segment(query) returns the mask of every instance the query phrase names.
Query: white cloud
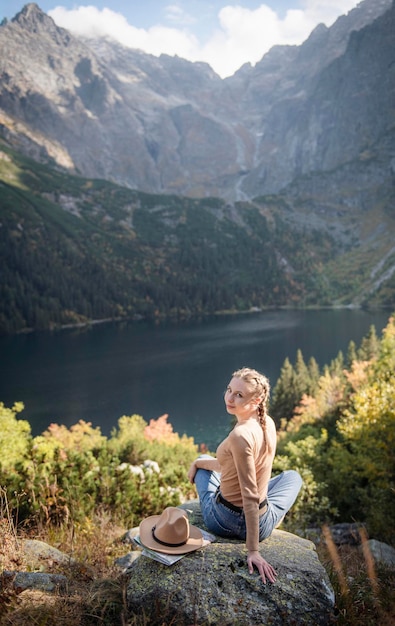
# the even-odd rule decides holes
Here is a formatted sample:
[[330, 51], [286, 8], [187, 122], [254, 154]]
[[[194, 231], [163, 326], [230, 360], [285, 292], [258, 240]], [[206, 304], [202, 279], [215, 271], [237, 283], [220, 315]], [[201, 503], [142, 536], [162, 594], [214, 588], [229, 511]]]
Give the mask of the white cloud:
[[315, 24], [322, 22], [328, 26], [332, 24], [338, 16], [348, 14], [346, 13], [358, 4], [358, 0], [303, 0], [302, 3], [304, 13], [306, 13]]
[[356, 0], [304, 0], [302, 9], [289, 9], [282, 19], [270, 7], [264, 4], [254, 10], [235, 5], [223, 7], [219, 13], [220, 30], [214, 35], [202, 49], [202, 58], [211, 64], [218, 73], [223, 76], [232, 74], [244, 63], [249, 61], [253, 64], [259, 61], [272, 46], [277, 44], [290, 45], [297, 45], [305, 41], [317, 24], [324, 23], [329, 27], [338, 16], [345, 13], [356, 5]]
[[57, 7], [48, 13], [58, 25], [67, 29], [76, 34], [91, 37], [109, 36], [126, 46], [143, 50], [154, 55], [165, 53], [171, 55], [177, 55], [189, 59], [196, 55], [198, 47], [197, 39], [192, 34], [177, 28], [171, 28], [159, 25], [147, 29], [137, 28], [129, 24], [124, 16], [107, 8], [100, 10], [93, 6], [81, 6], [76, 9], [68, 10], [63, 7]]
[[178, 4], [167, 5], [167, 18], [172, 18], [173, 23], [184, 24], [184, 28], [171, 28], [157, 24], [148, 29], [137, 28], [129, 24], [122, 15], [107, 8], [100, 10], [92, 6], [81, 6], [73, 10], [57, 7], [49, 13], [58, 25], [80, 35], [97, 36], [109, 35], [128, 47], [138, 48], [155, 55], [163, 53], [174, 55], [193, 61], [207, 61], [217, 73], [224, 77], [232, 74], [243, 64], [247, 62], [254, 64], [275, 44], [300, 44], [307, 38], [315, 26], [321, 22], [331, 25], [338, 15], [345, 13], [356, 5], [356, 0], [304, 0], [302, 4], [303, 8], [288, 10], [282, 19], [268, 6], [262, 3], [255, 11], [238, 5], [226, 5], [219, 11], [217, 28], [212, 32], [205, 44], [200, 44], [195, 36], [186, 26], [192, 24], [191, 16], [185, 14]]
[[243, 63], [248, 62], [255, 64], [275, 44], [299, 44], [309, 35], [314, 25], [302, 11], [294, 10], [287, 12], [284, 19], [280, 19], [272, 9], [264, 4], [255, 10], [251, 10], [238, 6], [226, 6], [219, 13], [220, 28], [201, 50], [204, 60], [209, 61], [220, 75], [225, 76], [234, 73]]
[[142, 29], [138, 29], [128, 24], [124, 16], [107, 8], [100, 10], [93, 6], [81, 6], [76, 9], [69, 10], [59, 5], [48, 13], [58, 25], [78, 35], [85, 35], [91, 37], [98, 37], [108, 35], [127, 45], [131, 35], [135, 35], [139, 39], [144, 38], [146, 32]]
[[193, 16], [187, 13], [180, 5], [174, 4], [170, 4], [165, 7], [165, 19], [171, 23], [184, 26], [188, 26], [193, 24], [197, 21]]

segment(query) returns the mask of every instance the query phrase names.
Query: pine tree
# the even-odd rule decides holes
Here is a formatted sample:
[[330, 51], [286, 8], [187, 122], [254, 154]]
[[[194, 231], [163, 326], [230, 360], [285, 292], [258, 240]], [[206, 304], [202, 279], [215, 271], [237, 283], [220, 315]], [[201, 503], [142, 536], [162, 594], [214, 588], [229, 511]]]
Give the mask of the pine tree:
[[342, 351], [339, 351], [335, 359], [330, 362], [329, 366], [325, 366], [324, 373], [333, 376], [337, 376], [342, 377], [344, 368], [345, 367], [344, 358]]
[[358, 351], [358, 356], [359, 360], [367, 361], [371, 360], [377, 356], [379, 352], [380, 348], [380, 342], [377, 336], [375, 326], [371, 325], [367, 336], [362, 339], [361, 345]]
[[318, 363], [314, 357], [310, 357], [308, 364], [308, 370], [309, 380], [307, 392], [310, 395], [314, 395], [317, 389], [318, 383], [320, 376], [320, 369]]
[[349, 343], [346, 361], [347, 369], [351, 369], [352, 365], [353, 362], [357, 360], [357, 353], [356, 346], [355, 342], [351, 340]]
[[304, 360], [302, 352], [299, 348], [297, 351], [295, 366], [295, 396], [299, 396], [299, 400], [308, 390], [310, 385], [310, 379], [309, 372]]
[[300, 402], [304, 394], [312, 395], [315, 393], [320, 376], [319, 366], [314, 357], [310, 358], [308, 366], [306, 365], [301, 349], [297, 350], [295, 366], [292, 366], [288, 358], [285, 359], [279, 378], [273, 391], [273, 398], [271, 406], [271, 415], [279, 426], [282, 419], [288, 420], [292, 418], [295, 408]]
[[272, 399], [270, 410], [271, 414], [277, 425], [280, 425], [281, 419], [290, 419], [292, 416], [295, 403], [295, 397], [294, 393], [296, 373], [287, 356], [280, 371], [280, 376], [273, 390]]

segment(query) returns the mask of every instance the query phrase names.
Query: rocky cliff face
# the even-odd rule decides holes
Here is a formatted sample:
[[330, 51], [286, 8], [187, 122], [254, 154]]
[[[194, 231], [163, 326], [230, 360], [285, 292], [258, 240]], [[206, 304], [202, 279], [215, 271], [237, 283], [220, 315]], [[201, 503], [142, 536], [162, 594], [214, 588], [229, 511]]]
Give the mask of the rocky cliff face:
[[[395, 52], [393, 38], [394, 10], [388, 12], [367, 25], [365, 21], [372, 18], [368, 3], [363, 3], [346, 17], [340, 18], [330, 30], [319, 25], [305, 43], [288, 55], [283, 67], [275, 63], [282, 52], [274, 49], [254, 68], [254, 76], [262, 68], [264, 80], [267, 80], [272, 55], [272, 74], [279, 76], [275, 80], [270, 104], [257, 129], [257, 133], [261, 138], [257, 150], [256, 160], [258, 165], [247, 177], [243, 185], [248, 195], [254, 195], [262, 189], [266, 192], [276, 192], [288, 182], [302, 175], [316, 171], [329, 171], [358, 157], [361, 151], [378, 140], [393, 123], [395, 78], [392, 64]], [[251, 79], [245, 89], [255, 100], [269, 91], [268, 86], [257, 86], [257, 80]], [[358, 15], [358, 9], [365, 12]]]
[[246, 65], [230, 78], [222, 80], [206, 65], [164, 55], [157, 58], [107, 40], [83, 40], [60, 28], [34, 4], [29, 4], [10, 22], [0, 26], [0, 132], [13, 145], [39, 160], [49, 160], [87, 177], [104, 178], [144, 191], [202, 196], [217, 195], [233, 200], [277, 192], [297, 177], [316, 171], [328, 171], [356, 158], [371, 145], [376, 144], [393, 123], [394, 103], [394, 6], [390, 0], [365, 0], [346, 16], [341, 17], [330, 29], [319, 25], [302, 46], [276, 46], [254, 67]]

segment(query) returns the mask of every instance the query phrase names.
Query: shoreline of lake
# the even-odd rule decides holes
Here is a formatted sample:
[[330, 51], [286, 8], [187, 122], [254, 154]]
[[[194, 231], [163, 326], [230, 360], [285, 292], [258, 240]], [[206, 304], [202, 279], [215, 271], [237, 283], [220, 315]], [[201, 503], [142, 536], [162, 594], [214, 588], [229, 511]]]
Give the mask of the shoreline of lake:
[[180, 316], [159, 316], [154, 318], [148, 317], [138, 314], [128, 317], [118, 317], [88, 320], [83, 322], [55, 325], [48, 328], [41, 329], [27, 328], [16, 332], [3, 335], [9, 337], [40, 332], [59, 332], [64, 330], [77, 329], [83, 329], [103, 324], [116, 324], [145, 322], [155, 324], [161, 324], [172, 323], [176, 324], [207, 319], [214, 317], [221, 317], [234, 316], [277, 311], [313, 311], [336, 310], [358, 310], [370, 312], [395, 311], [395, 307], [370, 307], [352, 304], [344, 305], [328, 305], [324, 306], [314, 305], [303, 307], [296, 307], [288, 305], [268, 307], [252, 307], [247, 310], [232, 310], [234, 309], [216, 311], [212, 313], [203, 313]]

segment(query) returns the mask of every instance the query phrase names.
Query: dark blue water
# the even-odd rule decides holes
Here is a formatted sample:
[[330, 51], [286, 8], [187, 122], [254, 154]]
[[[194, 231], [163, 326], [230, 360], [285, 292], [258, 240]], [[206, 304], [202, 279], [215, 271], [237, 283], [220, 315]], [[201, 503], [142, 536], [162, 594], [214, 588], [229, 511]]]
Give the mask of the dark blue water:
[[229, 430], [229, 418], [223, 407], [222, 393], [233, 370], [245, 365], [257, 368], [266, 374], [274, 387], [284, 360], [288, 356], [293, 364], [299, 347], [306, 361], [313, 355], [321, 367], [337, 356], [339, 349], [345, 354], [351, 339], [358, 345], [373, 323], [379, 336], [388, 319], [390, 312], [369, 312], [358, 310], [341, 309], [317, 311], [283, 311], [214, 318], [179, 324], [165, 324], [157, 326], [143, 322], [99, 325], [86, 329], [44, 332], [0, 338], [0, 400], [10, 407], [15, 401], [23, 401], [26, 407], [20, 417], [29, 420], [34, 435], [40, 434], [52, 421], [70, 426], [82, 419], [100, 427], [103, 434], [109, 436], [122, 415], [140, 414], [147, 422], [167, 412], [175, 432], [194, 437], [196, 443], [203, 442], [213, 448]]

